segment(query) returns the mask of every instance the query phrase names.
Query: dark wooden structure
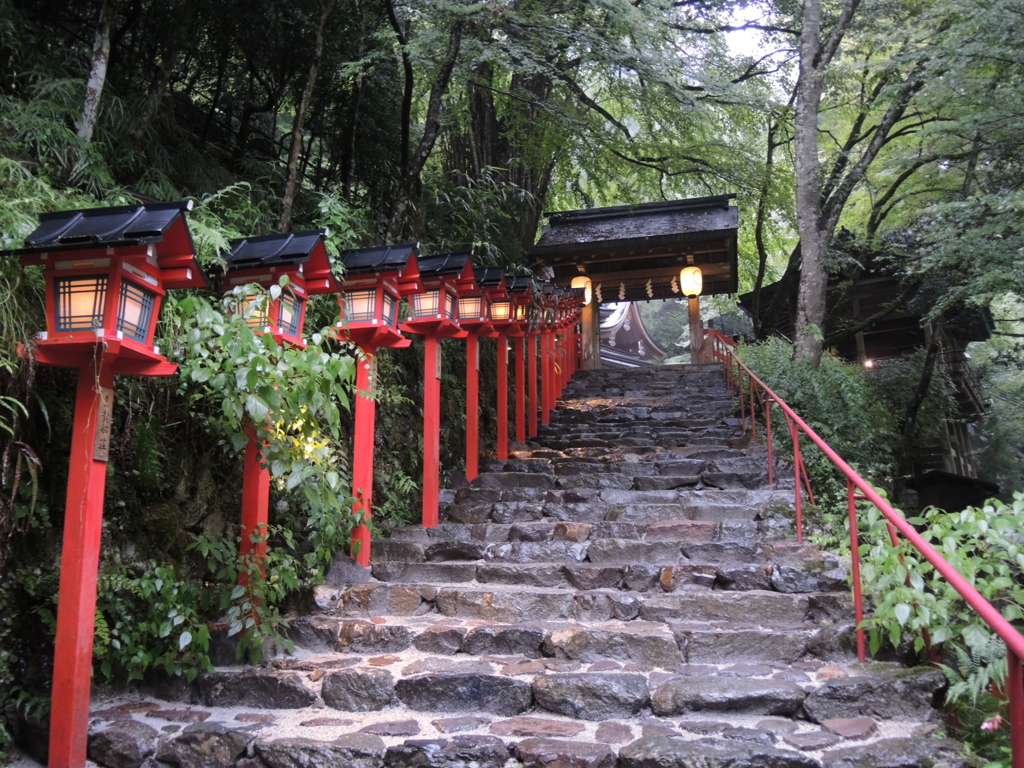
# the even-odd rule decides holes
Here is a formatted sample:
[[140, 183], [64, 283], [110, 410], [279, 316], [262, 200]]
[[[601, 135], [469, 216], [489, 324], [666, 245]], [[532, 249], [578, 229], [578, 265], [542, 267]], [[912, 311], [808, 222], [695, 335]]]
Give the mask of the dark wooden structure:
[[704, 295], [735, 293], [737, 289], [737, 247], [738, 209], [729, 204], [735, 194], [683, 200], [552, 213], [548, 213], [549, 223], [530, 253], [539, 262], [553, 269], [555, 282], [566, 286], [578, 275], [590, 276], [596, 293], [601, 286], [601, 302], [677, 298], [681, 295], [672, 289], [673, 280], [684, 266], [699, 266], [703, 272]]
[[[946, 421], [944, 431], [935, 440], [916, 449], [912, 464], [913, 477], [906, 486], [917, 492], [920, 506], [934, 505], [953, 510], [980, 503], [997, 492], [999, 487], [978, 478], [979, 468], [973, 452], [971, 436], [976, 422], [984, 416], [987, 405], [967, 365], [966, 347], [969, 342], [989, 339], [992, 328], [991, 314], [985, 309], [961, 308], [948, 312], [940, 325], [926, 322], [923, 315], [933, 304], [927, 284], [902, 282], [889, 268], [869, 266], [831, 279], [828, 286], [826, 313], [826, 344], [831, 338], [830, 349], [841, 358], [871, 368], [884, 361], [912, 353], [928, 345], [936, 333], [940, 334], [938, 365], [954, 384], [958, 413]], [[787, 338], [793, 338], [793, 322], [790, 312], [783, 312], [772, 328], [773, 332]], [[778, 283], [762, 288], [760, 306], [763, 312], [772, 302]], [[740, 305], [751, 312], [753, 294], [739, 296]]]

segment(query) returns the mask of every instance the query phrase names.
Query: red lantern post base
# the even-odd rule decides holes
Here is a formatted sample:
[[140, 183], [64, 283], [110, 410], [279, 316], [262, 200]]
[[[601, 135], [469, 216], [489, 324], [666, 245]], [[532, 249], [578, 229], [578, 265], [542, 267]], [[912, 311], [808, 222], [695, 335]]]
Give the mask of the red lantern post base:
[[[242, 495], [241, 554], [244, 560], [251, 558], [258, 564], [261, 572], [265, 573], [263, 564], [267, 549], [267, 527], [269, 523], [269, 501], [270, 471], [262, 461], [259, 442], [254, 427], [251, 423], [247, 429], [249, 440], [245, 453]], [[244, 586], [249, 584], [248, 573], [244, 570], [239, 576], [239, 583]]]
[[352, 507], [352, 513], [359, 521], [352, 534], [351, 554], [361, 566], [368, 567], [370, 563], [371, 541], [370, 532], [366, 523], [371, 517], [372, 503], [375, 421], [376, 402], [373, 391], [376, 366], [376, 348], [363, 348], [364, 358], [357, 360], [357, 388], [355, 408], [353, 470], [353, 496], [355, 500]]
[[99, 560], [113, 390], [113, 370], [110, 362], [100, 355], [80, 369], [77, 388], [62, 549], [49, 744], [49, 768], [82, 768], [86, 760], [93, 644]]
[[497, 344], [497, 383], [498, 387], [497, 398], [497, 459], [502, 460], [508, 460], [508, 430], [509, 426], [508, 405], [508, 336], [503, 333], [498, 335]]

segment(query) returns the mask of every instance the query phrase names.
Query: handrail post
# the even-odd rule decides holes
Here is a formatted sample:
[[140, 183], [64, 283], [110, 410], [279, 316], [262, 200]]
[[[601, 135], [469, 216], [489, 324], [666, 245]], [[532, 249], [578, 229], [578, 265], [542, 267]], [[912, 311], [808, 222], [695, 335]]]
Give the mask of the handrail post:
[[1022, 661], [1008, 645], [1007, 650], [1007, 679], [1006, 683], [1009, 703], [1009, 722], [1011, 738], [1011, 744], [1012, 764], [1013, 768], [1024, 768], [1024, 673], [1022, 673]]
[[851, 546], [851, 562], [856, 630], [857, 654], [859, 662], [865, 662], [866, 656], [864, 631], [862, 624], [864, 616], [863, 611], [862, 585], [860, 572], [859, 539], [856, 506], [855, 489], [852, 481], [847, 478], [847, 499]]
[[771, 419], [771, 413], [772, 399], [766, 396], [766, 403], [765, 407], [766, 417], [766, 438], [767, 450], [768, 472], [768, 482], [770, 486], [774, 487], [773, 470], [773, 449]]
[[752, 377], [748, 376], [748, 386], [749, 404], [751, 431], [751, 441], [756, 443], [757, 439], [756, 420], [755, 415], [756, 411], [755, 408], [754, 385]]
[[793, 446], [795, 483], [795, 519], [797, 542], [803, 542], [802, 525], [801, 473], [802, 463], [799, 445], [799, 431], [796, 424], [787, 418], [791, 438]]

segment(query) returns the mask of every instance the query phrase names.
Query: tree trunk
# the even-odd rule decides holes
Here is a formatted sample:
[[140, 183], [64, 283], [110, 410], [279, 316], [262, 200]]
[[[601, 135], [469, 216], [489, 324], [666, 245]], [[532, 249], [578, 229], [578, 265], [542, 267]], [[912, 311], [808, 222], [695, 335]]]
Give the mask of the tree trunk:
[[103, 0], [98, 21], [94, 43], [92, 59], [82, 114], [77, 133], [78, 138], [87, 144], [91, 142], [98, 116], [100, 103], [106, 77], [111, 47], [111, 29], [115, 13], [113, 0]]
[[860, 0], [846, 0], [843, 10], [827, 41], [821, 41], [821, 13], [820, 0], [803, 0], [800, 46], [800, 73], [796, 89], [794, 133], [797, 189], [796, 194], [797, 218], [801, 249], [801, 267], [795, 326], [795, 359], [817, 368], [821, 361], [827, 278], [823, 261], [831, 234], [822, 213], [822, 195], [818, 154], [818, 116], [824, 75], [855, 13]]
[[389, 244], [395, 243], [401, 236], [405, 227], [407, 212], [412, 199], [413, 188], [419, 183], [420, 175], [435, 145], [441, 126], [442, 100], [448, 89], [460, 51], [464, 22], [460, 20], [454, 23], [450, 35], [448, 48], [430, 92], [423, 134], [415, 152], [411, 156], [392, 205], [385, 237], [385, 242]]
[[314, 54], [303, 92], [296, 113], [291, 136], [291, 143], [287, 167], [285, 188], [279, 232], [288, 232], [291, 228], [291, 215], [297, 188], [298, 164], [302, 144], [304, 120], [311, 100], [317, 77], [323, 51], [326, 25], [335, 4], [336, 0], [327, 0], [323, 5], [316, 36]]

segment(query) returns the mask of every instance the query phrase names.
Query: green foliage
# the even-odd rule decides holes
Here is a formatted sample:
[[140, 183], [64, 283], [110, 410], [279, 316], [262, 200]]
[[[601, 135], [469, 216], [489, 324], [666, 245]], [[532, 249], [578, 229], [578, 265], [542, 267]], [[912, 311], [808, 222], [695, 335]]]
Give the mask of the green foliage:
[[[824, 356], [819, 369], [793, 362], [791, 346], [778, 338], [758, 344], [740, 346], [740, 357], [762, 381], [780, 397], [855, 469], [872, 482], [882, 485], [890, 476], [897, 436], [894, 410], [877, 397], [877, 392], [858, 366], [828, 355]], [[810, 475], [812, 485], [820, 510], [809, 510], [812, 521], [819, 513], [821, 529], [813, 533], [820, 543], [827, 546], [842, 546], [846, 491], [845, 479], [823, 452], [805, 438], [801, 442], [801, 454]], [[773, 435], [776, 449], [792, 457], [792, 446], [782, 413], [777, 408], [773, 410]]]
[[115, 557], [102, 568], [99, 579], [94, 650], [96, 668], [106, 680], [141, 680], [151, 670], [160, 670], [169, 676], [183, 676], [190, 683], [200, 670], [213, 671], [208, 654], [210, 637], [209, 630], [200, 613], [203, 586], [198, 582], [181, 578], [173, 566], [148, 562], [128, 564]]
[[[865, 593], [875, 596], [872, 615], [864, 621], [873, 655], [886, 643], [896, 647], [909, 637], [916, 652], [943, 658], [942, 668], [950, 683], [947, 700], [971, 711], [983, 711], [987, 717], [1005, 715], [1007, 703], [1004, 688], [1007, 673], [1006, 646], [936, 570], [912, 546], [902, 541], [896, 546], [891, 545], [884, 520], [873, 507], [866, 512], [870, 528], [870, 550], [862, 553], [862, 576]], [[1024, 539], [1024, 494], [1017, 492], [1010, 506], [994, 499], [982, 507], [951, 514], [932, 507], [909, 521], [933, 547], [1009, 621], [1018, 624], [1024, 617]], [[989, 757], [999, 756], [997, 748]]]

